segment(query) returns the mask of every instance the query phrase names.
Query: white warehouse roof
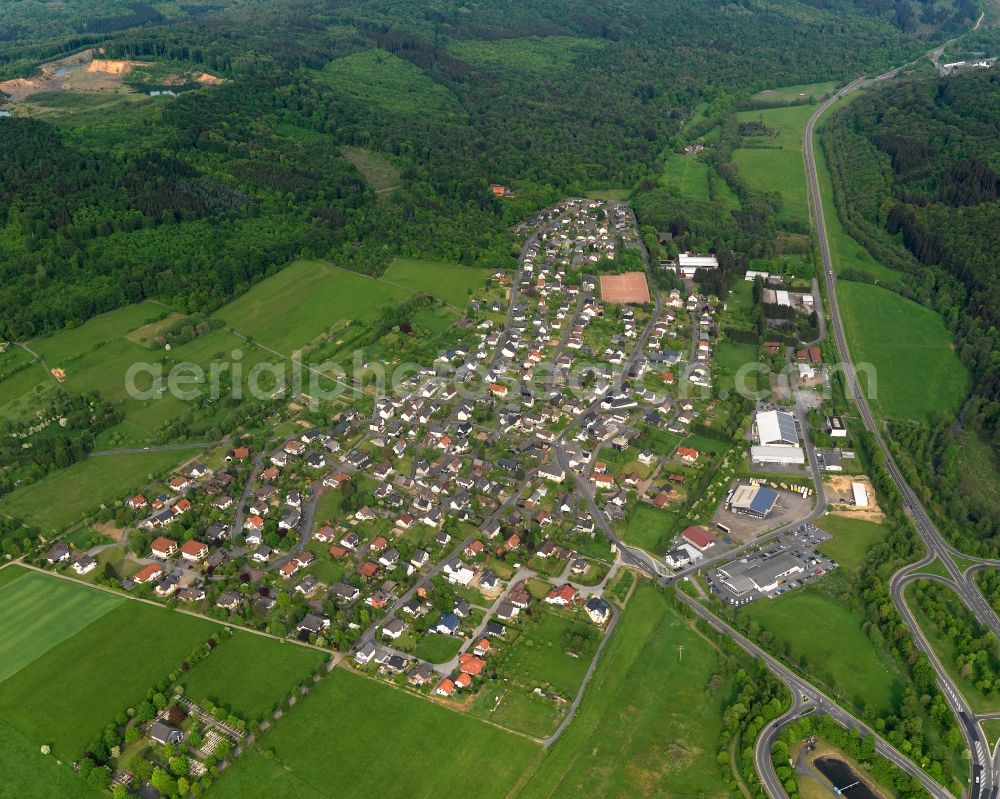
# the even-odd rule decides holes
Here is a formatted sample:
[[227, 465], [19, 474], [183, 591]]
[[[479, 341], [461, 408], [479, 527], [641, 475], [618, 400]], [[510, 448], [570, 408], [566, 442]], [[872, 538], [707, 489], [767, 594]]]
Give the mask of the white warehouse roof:
[[783, 411], [766, 411], [758, 413], [756, 418], [759, 443], [763, 446], [797, 446], [798, 442], [794, 416], [790, 413]]

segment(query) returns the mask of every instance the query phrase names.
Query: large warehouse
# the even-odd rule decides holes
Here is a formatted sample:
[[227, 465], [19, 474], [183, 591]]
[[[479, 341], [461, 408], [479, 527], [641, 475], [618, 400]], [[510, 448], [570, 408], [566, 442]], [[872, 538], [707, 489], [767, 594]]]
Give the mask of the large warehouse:
[[751, 447], [750, 457], [752, 462], [787, 465], [801, 465], [805, 463], [805, 457], [803, 449], [799, 447], [779, 446], [755, 446]]
[[756, 417], [757, 432], [759, 444], [766, 447], [771, 446], [780, 446], [795, 447], [799, 444], [794, 415], [788, 412], [775, 410], [759, 412]]

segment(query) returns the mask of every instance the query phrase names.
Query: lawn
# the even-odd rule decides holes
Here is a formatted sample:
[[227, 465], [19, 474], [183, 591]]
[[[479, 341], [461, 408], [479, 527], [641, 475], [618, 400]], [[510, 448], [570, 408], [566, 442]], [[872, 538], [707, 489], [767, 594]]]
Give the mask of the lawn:
[[833, 559], [845, 569], [858, 570], [863, 564], [869, 549], [884, 538], [887, 531], [884, 525], [869, 521], [828, 514], [824, 516], [817, 522], [818, 526], [833, 534], [834, 538], [819, 547], [820, 551]]
[[664, 552], [670, 539], [677, 531], [679, 520], [676, 514], [664, 509], [658, 509], [646, 504], [640, 503], [635, 508], [627, 524], [623, 537], [625, 543], [638, 547], [652, 553], [657, 554]]
[[847, 607], [814, 587], [788, 593], [775, 599], [763, 599], [753, 603], [743, 610], [750, 620], [775, 637], [779, 650], [788, 646], [794, 660], [802, 659], [808, 672], [824, 682], [834, 694], [842, 696], [859, 708], [871, 705], [877, 713], [888, 714], [894, 712], [902, 696], [903, 684], [887, 656], [875, 649], [861, 628], [861, 619]]
[[366, 321], [374, 319], [384, 308], [393, 306], [411, 296], [411, 291], [315, 260], [301, 260], [290, 265], [256, 285], [247, 292], [215, 313], [227, 326], [282, 354], [289, 355], [328, 331], [341, 320]]
[[325, 678], [260, 740], [261, 746], [273, 755], [269, 758], [256, 749], [248, 752], [216, 781], [212, 792], [220, 799], [270, 799], [275, 796], [317, 797], [374, 796], [384, 799], [446, 796], [466, 791], [474, 783], [477, 798], [503, 798], [542, 749], [528, 740], [345, 670], [337, 669]]
[[60, 643], [112, 610], [124, 600], [111, 594], [97, 591], [81, 591], [80, 587], [72, 582], [24, 570], [11, 568], [3, 570], [21, 578], [0, 587], [0, 603], [3, 633], [0, 637], [0, 684]]
[[95, 791], [73, 772], [69, 763], [64, 762], [60, 765], [54, 756], [40, 755], [39, 746], [26, 738], [11, 726], [0, 720], [0, 772], [2, 776], [2, 796], [6, 799], [106, 799], [107, 793]]
[[463, 639], [428, 631], [419, 641], [413, 653], [415, 657], [437, 664], [447, 662], [456, 656], [463, 643]]
[[870, 364], [874, 369], [876, 380], [870, 383], [864, 369], [859, 372], [862, 386], [867, 386], [869, 400], [890, 418], [922, 420], [933, 410], [957, 411], [969, 388], [969, 375], [952, 348], [951, 337], [941, 316], [932, 310], [886, 289], [863, 283], [839, 282], [837, 290], [841, 313], [854, 364]]
[[512, 676], [515, 681], [547, 684], [568, 698], [576, 693], [590, 664], [596, 644], [590, 650], [576, 653], [576, 657], [570, 656], [564, 636], [576, 632], [593, 633], [596, 628], [587, 622], [574, 620], [552, 612], [543, 611], [537, 615], [538, 625], [531, 624], [513, 646], [504, 664], [504, 671]]
[[[137, 602], [114, 599], [116, 606], [66, 639], [57, 643], [0, 684], [0, 720], [7, 722], [36, 745], [51, 744], [55, 757], [77, 758], [91, 738], [121, 711], [143, 700], [148, 688], [171, 673], [194, 648], [219, 629], [216, 624]], [[66, 583], [76, 591], [69, 604], [76, 608], [90, 602], [95, 589]], [[55, 577], [46, 577], [48, 597], [63, 583]], [[17, 622], [7, 615], [7, 603], [4, 603], [3, 626]], [[22, 578], [3, 591], [15, 589], [28, 578]]]
[[483, 287], [488, 273], [482, 269], [437, 261], [402, 258], [395, 258], [382, 278], [385, 282], [411, 290], [433, 295], [458, 308], [464, 308], [468, 305], [470, 294]]
[[185, 695], [198, 703], [209, 699], [213, 704], [222, 705], [248, 721], [262, 718], [268, 713], [303, 680], [309, 677], [327, 658], [322, 652], [293, 644], [287, 644], [254, 634], [238, 632], [233, 636], [224, 640], [208, 657], [198, 663], [180, 680], [185, 687]]
[[563, 736], [550, 749], [516, 795], [524, 799], [547, 799], [570, 796], [618, 797], [659, 796], [718, 798], [730, 796], [716, 760], [723, 713], [733, 697], [730, 684], [709, 691], [709, 683], [719, 667], [716, 649], [671, 608], [665, 595], [648, 583], [638, 587], [600, 661], [577, 714]]
[[[90, 457], [71, 466], [51, 473], [40, 480], [18, 488], [0, 500], [0, 513], [21, 518], [49, 532], [59, 532], [100, 507], [131, 495], [149, 481], [149, 476], [162, 474], [197, 454], [197, 450], [165, 450], [139, 453]], [[58, 496], [58, 502], [51, 501]]]

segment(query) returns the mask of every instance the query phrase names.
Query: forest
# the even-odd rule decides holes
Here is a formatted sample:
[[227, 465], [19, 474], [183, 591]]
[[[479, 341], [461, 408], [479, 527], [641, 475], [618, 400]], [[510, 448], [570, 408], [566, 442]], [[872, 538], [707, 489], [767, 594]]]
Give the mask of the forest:
[[[208, 313], [299, 255], [323, 257], [365, 273], [380, 274], [395, 255], [436, 258], [487, 267], [513, 263], [508, 227], [547, 201], [596, 186], [633, 186], [652, 171], [696, 108], [725, 109], [762, 87], [851, 76], [913, 55], [920, 46], [886, 21], [865, 14], [845, 15], [797, 4], [725, 6], [681, 0], [576, 3], [564, 8], [535, 0], [482, 4], [462, 13], [438, 11], [413, 2], [344, 3], [274, 0], [157, 22], [152, 19], [101, 40], [107, 58], [136, 58], [182, 69], [202, 69], [225, 82], [183, 93], [166, 103], [132, 105], [115, 116], [72, 113], [42, 120], [19, 114], [3, 121], [6, 146], [0, 157], [0, 338], [24, 340], [128, 303], [152, 297], [187, 313]], [[341, 152], [344, 146], [363, 149], [398, 169], [399, 183], [378, 194]], [[750, 247], [763, 213], [739, 211], [725, 227]], [[514, 187], [516, 200], [500, 200], [489, 192], [491, 182]]]
[[[925, 496], [952, 540], [971, 551], [996, 554], [1000, 548], [994, 491], [978, 488], [970, 472], [996, 475], [996, 453], [1000, 447], [1000, 364], [994, 356], [1000, 346], [998, 288], [1000, 284], [1000, 224], [1000, 76], [990, 71], [973, 71], [946, 79], [915, 79], [898, 86], [866, 93], [832, 118], [821, 139], [830, 163], [839, 213], [848, 231], [881, 262], [901, 272], [893, 289], [941, 312], [953, 334], [957, 352], [974, 377], [973, 393], [955, 420], [942, 413], [931, 419], [893, 425], [896, 454], [909, 478], [925, 487]], [[966, 438], [969, 432], [978, 434], [992, 452], [982, 453]], [[875, 282], [873, 274], [853, 273], [845, 277]], [[980, 455], [979, 469], [969, 469], [973, 452]]]

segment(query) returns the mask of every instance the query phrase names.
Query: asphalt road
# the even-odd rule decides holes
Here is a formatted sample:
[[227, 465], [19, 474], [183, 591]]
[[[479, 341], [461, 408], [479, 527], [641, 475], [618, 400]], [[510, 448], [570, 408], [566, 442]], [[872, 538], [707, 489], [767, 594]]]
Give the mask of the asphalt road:
[[902, 474], [891, 454], [857, 377], [840, 313], [836, 289], [836, 276], [830, 250], [814, 152], [814, 131], [818, 120], [837, 100], [870, 83], [893, 77], [897, 69], [870, 80], [858, 79], [850, 83], [817, 108], [807, 121], [804, 140], [804, 151], [811, 211], [816, 227], [830, 313], [830, 326], [838, 351], [850, 394], [853, 398], [866, 429], [872, 433], [884, 457], [886, 469], [902, 495], [906, 512], [927, 548], [928, 556], [918, 564], [907, 566], [892, 577], [891, 596], [909, 626], [918, 645], [927, 655], [937, 674], [939, 684], [949, 705], [958, 718], [972, 755], [972, 774], [969, 794], [971, 799], [994, 794], [999, 783], [997, 765], [991, 757], [989, 744], [977, 722], [970, 722], [971, 712], [914, 620], [903, 598], [902, 592], [909, 575], [916, 569], [937, 557], [946, 568], [958, 595], [980, 622], [1000, 635], [1000, 620], [974, 584], [970, 573], [960, 571], [950, 557], [958, 552], [942, 537]]

